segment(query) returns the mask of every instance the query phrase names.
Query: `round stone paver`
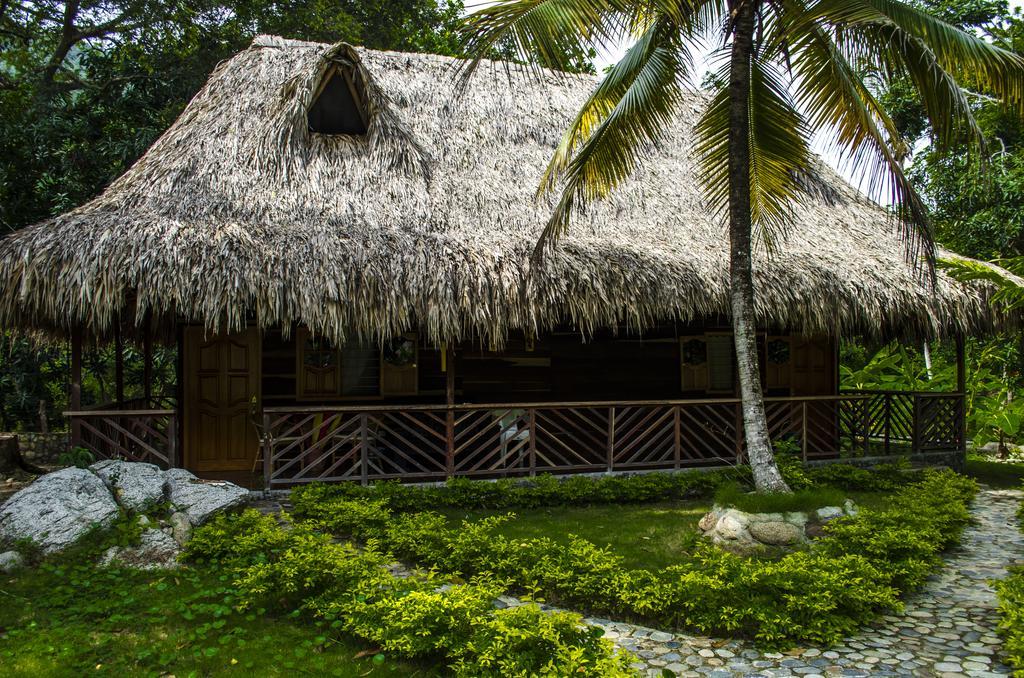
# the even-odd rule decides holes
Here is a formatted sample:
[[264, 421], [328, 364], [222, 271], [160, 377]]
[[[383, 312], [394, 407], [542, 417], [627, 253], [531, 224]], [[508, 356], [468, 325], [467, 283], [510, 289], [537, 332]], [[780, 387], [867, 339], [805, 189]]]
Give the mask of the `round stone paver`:
[[604, 628], [615, 644], [632, 652], [639, 660], [634, 666], [652, 677], [668, 675], [725, 677], [738, 676], [763, 676], [767, 678], [786, 676], [824, 677], [883, 676], [965, 676], [980, 677], [1013, 673], [1000, 659], [1001, 641], [996, 632], [996, 595], [987, 580], [1005, 577], [1007, 566], [1024, 559], [1024, 537], [1019, 530], [1015, 514], [1024, 492], [982, 488], [972, 506], [973, 523], [965, 529], [960, 546], [947, 554], [945, 567], [927, 581], [923, 588], [906, 599], [903, 615], [885, 615], [875, 624], [831, 648], [798, 647], [783, 653], [764, 653], [749, 642], [668, 633], [590, 617], [587, 623]]

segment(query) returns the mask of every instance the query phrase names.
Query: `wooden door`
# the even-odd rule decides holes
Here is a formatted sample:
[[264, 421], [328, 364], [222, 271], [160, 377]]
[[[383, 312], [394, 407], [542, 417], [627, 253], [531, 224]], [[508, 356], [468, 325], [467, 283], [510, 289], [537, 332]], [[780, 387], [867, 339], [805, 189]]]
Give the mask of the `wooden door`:
[[187, 327], [185, 334], [184, 386], [184, 448], [186, 467], [196, 472], [251, 471], [259, 446], [257, 431], [253, 425], [254, 409], [259, 409], [260, 335], [256, 327], [230, 334], [208, 335], [202, 327]]

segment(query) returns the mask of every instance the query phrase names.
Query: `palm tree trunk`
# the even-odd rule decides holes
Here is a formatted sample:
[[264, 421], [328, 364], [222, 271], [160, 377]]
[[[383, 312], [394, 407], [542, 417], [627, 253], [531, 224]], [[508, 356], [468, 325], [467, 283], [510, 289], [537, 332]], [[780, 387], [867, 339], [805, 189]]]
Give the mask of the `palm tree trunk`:
[[732, 11], [733, 29], [729, 90], [730, 102], [729, 179], [730, 286], [732, 320], [741, 397], [747, 456], [753, 473], [756, 490], [760, 492], [790, 492], [776, 465], [768, 434], [758, 360], [752, 267], [752, 223], [750, 201], [750, 154], [749, 129], [750, 67], [758, 0], [734, 0], [729, 4]]

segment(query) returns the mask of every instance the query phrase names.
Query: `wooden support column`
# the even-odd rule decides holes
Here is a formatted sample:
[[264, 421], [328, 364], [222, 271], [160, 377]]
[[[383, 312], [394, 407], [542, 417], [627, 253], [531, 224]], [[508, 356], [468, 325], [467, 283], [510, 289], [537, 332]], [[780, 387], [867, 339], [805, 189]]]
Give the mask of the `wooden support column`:
[[965, 467], [966, 463], [966, 376], [965, 353], [965, 342], [963, 334], [958, 334], [955, 341], [956, 349], [957, 391], [960, 395], [960, 400], [958, 408], [961, 462]]
[[444, 353], [444, 367], [446, 375], [446, 467], [446, 472], [449, 477], [454, 476], [455, 464], [455, 436], [454, 425], [455, 413], [454, 409], [455, 399], [455, 353], [451, 342], [445, 344]]
[[[82, 328], [76, 325], [71, 331], [71, 352], [69, 406], [70, 410], [76, 412], [80, 411], [82, 406], [81, 400], [82, 388]], [[78, 447], [81, 443], [81, 427], [77, 417], [73, 417], [71, 421], [71, 447]]]
[[143, 381], [144, 397], [146, 401], [146, 407], [154, 406], [151, 402], [152, 394], [153, 360], [153, 342], [150, 312], [146, 314], [143, 329]]
[[116, 402], [119, 408], [124, 404], [124, 347], [121, 326], [121, 320], [119, 315], [115, 320], [114, 331], [115, 355], [115, 396]]

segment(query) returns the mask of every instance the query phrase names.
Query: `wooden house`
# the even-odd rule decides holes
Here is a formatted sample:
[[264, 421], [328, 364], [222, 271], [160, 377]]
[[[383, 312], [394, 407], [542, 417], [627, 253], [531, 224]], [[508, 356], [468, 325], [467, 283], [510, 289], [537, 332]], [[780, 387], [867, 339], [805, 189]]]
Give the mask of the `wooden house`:
[[[487, 65], [458, 93], [453, 59], [260, 37], [246, 50], [220, 65], [170, 129], [102, 195], [79, 208], [11, 235], [0, 242], [0, 325], [71, 338], [78, 376], [82, 343], [136, 341], [148, 352], [154, 341], [178, 344], [178, 392], [84, 410], [73, 385], [71, 417], [75, 441], [99, 454], [141, 458], [275, 487], [314, 480], [526, 475], [535, 473], [679, 468], [740, 463], [743, 445], [729, 322], [727, 234], [721, 218], [708, 212], [698, 191], [691, 130], [704, 101], [698, 94], [686, 101], [667, 139], [624, 187], [576, 218], [570, 231], [539, 264], [530, 255], [554, 205], [535, 190], [562, 132], [597, 80], [592, 76], [529, 74], [518, 66]], [[963, 394], [839, 393], [836, 346], [841, 335], [952, 339], [1009, 326], [1012, 320], [992, 312], [984, 284], [958, 284], [939, 271], [933, 280], [909, 259], [888, 214], [821, 165], [777, 250], [754, 257], [761, 353], [771, 432], [809, 458], [893, 450], [963, 450]]]

